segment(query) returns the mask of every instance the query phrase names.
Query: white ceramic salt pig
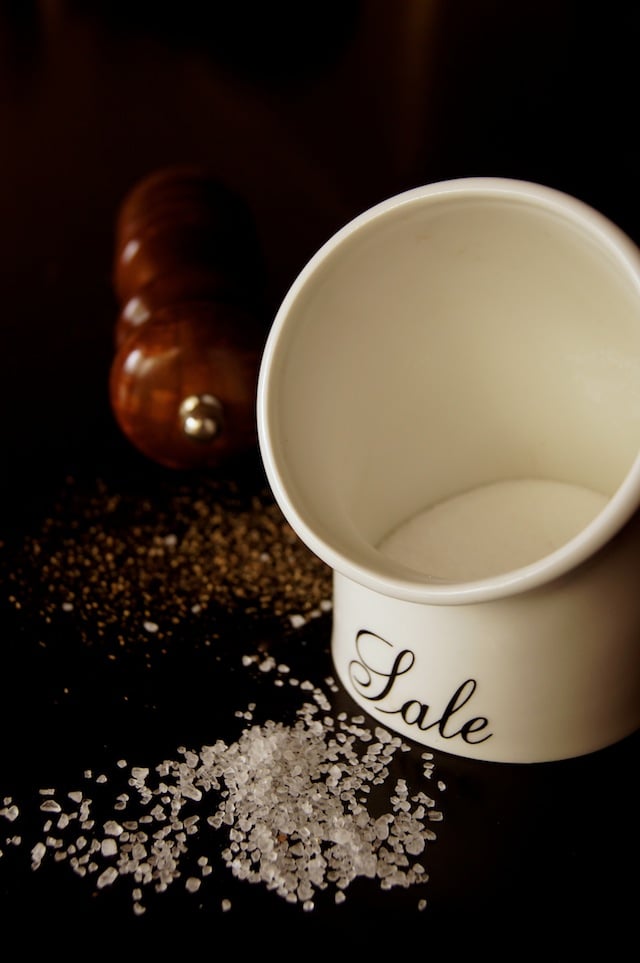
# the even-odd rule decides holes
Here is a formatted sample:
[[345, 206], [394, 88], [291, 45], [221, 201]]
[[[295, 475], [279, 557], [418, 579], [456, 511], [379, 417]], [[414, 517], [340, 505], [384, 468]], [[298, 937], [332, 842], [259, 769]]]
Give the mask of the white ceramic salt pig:
[[[607, 218], [578, 199], [542, 185], [502, 178], [465, 178], [421, 186], [388, 199], [356, 217], [327, 241], [303, 269], [282, 302], [267, 338], [259, 375], [257, 411], [260, 451], [275, 499], [303, 543], [333, 570], [332, 655], [337, 676], [355, 702], [379, 723], [424, 746], [460, 756], [505, 763], [537, 763], [579, 756], [612, 744], [640, 729], [640, 255], [634, 242]], [[403, 521], [454, 496], [502, 481], [546, 479], [601, 493], [602, 509], [566, 541], [524, 564], [459, 580], [388, 557], [379, 546]], [[492, 521], [497, 539], [512, 523], [498, 513]]]

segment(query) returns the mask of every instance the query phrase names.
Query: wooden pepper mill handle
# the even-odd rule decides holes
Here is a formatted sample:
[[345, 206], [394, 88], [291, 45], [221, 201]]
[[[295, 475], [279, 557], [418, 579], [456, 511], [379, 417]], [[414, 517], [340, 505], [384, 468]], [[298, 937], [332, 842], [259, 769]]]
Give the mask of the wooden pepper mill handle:
[[121, 430], [139, 451], [166, 467], [181, 469], [214, 468], [256, 445], [255, 403], [258, 366], [266, 328], [262, 316], [263, 262], [254, 224], [244, 203], [205, 170], [196, 166], [175, 166], [155, 171], [137, 183], [125, 198], [117, 215], [113, 272], [113, 284], [119, 308], [114, 334], [115, 352], [108, 381], [111, 406]]

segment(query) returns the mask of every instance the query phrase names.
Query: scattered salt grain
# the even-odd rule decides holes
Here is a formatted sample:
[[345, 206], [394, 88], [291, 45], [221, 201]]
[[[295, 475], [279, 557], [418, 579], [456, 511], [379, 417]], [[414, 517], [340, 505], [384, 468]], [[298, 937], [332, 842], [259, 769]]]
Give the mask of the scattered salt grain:
[[7, 819], [11, 822], [18, 818], [19, 814], [19, 807], [9, 801], [0, 811], [0, 815], [4, 816]]
[[46, 854], [46, 847], [44, 843], [40, 841], [34, 845], [31, 851], [31, 864], [33, 869], [38, 869], [42, 861]]
[[104, 825], [104, 830], [105, 834], [109, 836], [116, 837], [120, 836], [123, 832], [123, 828], [117, 821], [113, 820], [108, 820]]
[[[371, 731], [363, 714], [333, 713], [330, 696], [340, 689], [331, 677], [321, 686], [293, 674], [289, 666], [263, 653], [242, 656], [241, 664], [281, 687], [286, 679], [287, 698], [304, 699], [291, 725], [269, 719], [260, 722], [259, 706], [252, 702], [235, 714], [247, 724], [235, 741], [216, 740], [199, 748], [183, 746], [154, 766], [116, 762], [121, 775], [83, 771], [92, 791], [47, 789], [40, 809], [60, 816], [55, 828], [43, 822], [43, 837], [29, 848], [34, 872], [49, 858], [92, 882], [94, 889], [131, 884], [132, 911], [137, 917], [146, 913], [145, 892], [162, 893], [181, 878], [188, 892], [206, 891], [209, 876], [218, 877], [205, 841], [211, 829], [225, 835], [222, 847], [213, 849], [227, 871], [240, 882], [261, 885], [308, 914], [325, 892], [341, 905], [352, 882], [363, 877], [382, 890], [424, 885], [429, 877], [420, 859], [435, 835], [429, 824], [443, 815], [409, 780], [391, 777], [391, 763], [411, 747], [379, 725]], [[213, 606], [284, 619], [290, 628], [299, 629], [331, 610], [331, 571], [305, 550], [268, 495], [255, 496], [248, 510], [231, 490], [219, 491], [205, 483], [198, 493], [189, 485], [161, 508], [145, 499], [135, 506], [103, 485], [88, 505], [71, 483], [61, 517], [48, 519], [41, 536], [26, 544], [21, 566], [13, 576], [12, 603], [22, 611], [28, 605], [47, 622], [62, 608], [86, 602], [86, 572], [92, 571], [91, 606], [98, 617], [78, 623], [88, 645], [107, 635], [125, 651], [140, 641], [146, 658], [165, 653], [174, 626], [188, 619], [192, 628]], [[81, 511], [88, 528], [68, 531], [63, 519], [74, 516], [74, 506]], [[0, 814], [15, 821], [19, 808], [6, 798]], [[433, 754], [424, 754], [424, 776], [432, 775]], [[126, 793], [109, 788], [115, 777], [126, 782]], [[232, 901], [223, 898], [220, 911], [229, 912]]]
[[118, 849], [117, 843], [114, 838], [109, 837], [102, 840], [101, 847], [101, 852], [102, 856], [107, 858], [113, 856], [117, 855]]
[[[312, 699], [299, 706], [293, 726], [272, 719], [246, 727], [235, 742], [218, 741], [195, 749], [179, 745], [174, 758], [167, 758], [154, 767], [132, 766], [127, 777], [131, 792], [115, 797], [120, 809], [126, 809], [126, 818], [100, 820], [102, 831], [87, 835], [86, 826], [96, 821], [89, 818], [94, 804], [77, 791], [65, 794], [78, 810], [66, 814], [65, 831], [48, 835], [31, 849], [31, 866], [36, 871], [50, 852], [55, 862], [65, 862], [79, 875], [95, 876], [97, 890], [128, 878], [133, 882], [132, 905], [134, 915], [145, 913], [145, 887], [161, 893], [182, 876], [183, 865], [194, 856], [201, 873], [185, 875], [184, 888], [195, 893], [212, 871], [209, 853], [193, 854], [193, 845], [201, 846], [200, 821], [228, 835], [220, 859], [233, 876], [247, 883], [260, 884], [307, 913], [314, 911], [319, 893], [332, 890], [335, 904], [344, 903], [349, 885], [360, 876], [377, 882], [381, 890], [425, 884], [429, 876], [419, 859], [436, 836], [428, 824], [443, 817], [434, 800], [417, 787], [412, 791], [407, 777], [391, 777], [391, 762], [406, 746], [402, 739], [380, 726], [370, 732], [361, 713], [351, 719], [345, 712], [333, 715], [326, 688], [304, 681]], [[385, 786], [388, 810], [372, 814], [367, 807], [367, 795], [373, 786]], [[245, 664], [260, 667], [260, 660], [248, 659]], [[231, 904], [224, 900], [220, 907], [226, 912]], [[151, 821], [158, 831], [143, 829]], [[42, 805], [56, 803], [49, 797]]]
[[118, 876], [118, 872], [116, 868], [112, 866], [110, 866], [101, 873], [97, 880], [97, 886], [99, 890], [114, 883]]

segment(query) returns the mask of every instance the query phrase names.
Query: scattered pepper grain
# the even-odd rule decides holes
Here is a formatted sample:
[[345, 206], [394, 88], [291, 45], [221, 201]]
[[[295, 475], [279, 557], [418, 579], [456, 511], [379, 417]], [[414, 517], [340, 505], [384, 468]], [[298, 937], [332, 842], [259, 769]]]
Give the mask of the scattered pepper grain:
[[186, 621], [206, 624], [213, 614], [242, 612], [248, 618], [290, 618], [295, 628], [331, 609], [331, 570], [305, 548], [265, 487], [247, 498], [234, 481], [206, 475], [196, 483], [168, 486], [147, 497], [135, 492], [120, 492], [103, 479], [92, 483], [90, 488], [71, 477], [67, 479], [53, 509], [35, 532], [25, 538], [6, 577], [9, 600], [16, 610], [36, 613], [46, 624], [67, 614], [86, 645], [98, 645], [104, 639], [126, 649], [155, 641], [158, 647], [167, 646]]

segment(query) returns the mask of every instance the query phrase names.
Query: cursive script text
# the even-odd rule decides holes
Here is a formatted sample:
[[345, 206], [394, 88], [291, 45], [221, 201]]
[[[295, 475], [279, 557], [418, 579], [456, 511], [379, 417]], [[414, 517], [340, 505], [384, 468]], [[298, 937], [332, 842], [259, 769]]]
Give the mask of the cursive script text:
[[[477, 681], [469, 677], [457, 687], [440, 712], [431, 705], [416, 698], [393, 704], [394, 688], [398, 680], [410, 672], [415, 662], [415, 654], [409, 649], [396, 649], [392, 643], [368, 630], [362, 629], [356, 634], [355, 647], [358, 658], [350, 661], [349, 674], [352, 683], [363, 698], [377, 705], [378, 710], [388, 715], [399, 715], [407, 725], [416, 727], [424, 732], [435, 728], [443, 739], [460, 738], [469, 744], [478, 744], [490, 738], [493, 733], [485, 731], [489, 723], [487, 717], [467, 715], [469, 704], [477, 689]], [[393, 703], [391, 709], [380, 705], [383, 700]], [[364, 650], [365, 639], [367, 643], [367, 654]]]

